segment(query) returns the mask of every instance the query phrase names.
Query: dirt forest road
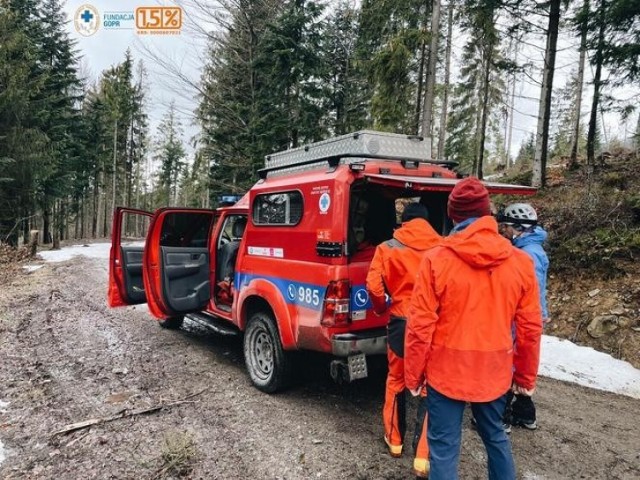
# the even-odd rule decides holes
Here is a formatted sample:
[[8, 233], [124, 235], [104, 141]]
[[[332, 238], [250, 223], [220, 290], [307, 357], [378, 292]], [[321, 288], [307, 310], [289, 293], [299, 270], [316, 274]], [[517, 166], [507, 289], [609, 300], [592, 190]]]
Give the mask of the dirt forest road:
[[[386, 453], [380, 417], [385, 369], [377, 368], [369, 379], [341, 388], [329, 380], [325, 358], [303, 358], [309, 365], [303, 378], [291, 389], [278, 395], [264, 395], [251, 386], [244, 369], [241, 341], [218, 337], [187, 321], [182, 331], [163, 331], [146, 312], [146, 305], [109, 311], [105, 303], [107, 269], [105, 261], [80, 257], [61, 263], [46, 264], [42, 269], [4, 281], [0, 289], [0, 437], [7, 458], [0, 465], [0, 479], [141, 479], [164, 478], [220, 479], [411, 479], [411, 455], [395, 460]], [[541, 379], [537, 396], [540, 430], [532, 432], [515, 429], [511, 436], [520, 479], [640, 479], [640, 401], [550, 380]], [[461, 479], [486, 478], [484, 450], [466, 416], [460, 467]], [[68, 424], [173, 402], [185, 401], [147, 414], [123, 418], [63, 435], [51, 435]]]

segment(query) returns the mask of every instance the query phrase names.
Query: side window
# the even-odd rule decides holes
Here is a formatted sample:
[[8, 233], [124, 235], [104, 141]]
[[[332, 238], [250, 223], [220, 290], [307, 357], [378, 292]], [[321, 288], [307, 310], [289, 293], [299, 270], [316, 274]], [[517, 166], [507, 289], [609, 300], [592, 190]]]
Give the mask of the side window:
[[252, 215], [253, 223], [257, 225], [296, 225], [302, 219], [303, 205], [302, 193], [296, 191], [275, 193], [258, 195], [254, 201]]
[[160, 246], [177, 247], [202, 248], [207, 247], [212, 217], [209, 213], [197, 213], [178, 212], [167, 214], [162, 226]]
[[228, 215], [226, 218], [218, 239], [218, 243], [217, 247], [219, 248], [223, 245], [230, 242], [239, 242], [243, 236], [247, 221], [246, 216], [236, 215]]

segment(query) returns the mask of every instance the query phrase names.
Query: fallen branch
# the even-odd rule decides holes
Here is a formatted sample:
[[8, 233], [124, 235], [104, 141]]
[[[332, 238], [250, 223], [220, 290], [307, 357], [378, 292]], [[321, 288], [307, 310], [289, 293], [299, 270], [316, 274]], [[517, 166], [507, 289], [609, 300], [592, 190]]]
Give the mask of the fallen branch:
[[52, 437], [59, 435], [65, 434], [91, 427], [92, 426], [106, 423], [125, 418], [129, 418], [135, 416], [148, 414], [157, 412], [168, 407], [189, 403], [196, 403], [188, 400], [201, 394], [208, 389], [208, 387], [200, 391], [189, 395], [181, 400], [168, 403], [163, 403], [152, 407], [128, 411], [126, 410], [112, 416], [89, 419], [84, 421], [70, 424], [52, 434]]

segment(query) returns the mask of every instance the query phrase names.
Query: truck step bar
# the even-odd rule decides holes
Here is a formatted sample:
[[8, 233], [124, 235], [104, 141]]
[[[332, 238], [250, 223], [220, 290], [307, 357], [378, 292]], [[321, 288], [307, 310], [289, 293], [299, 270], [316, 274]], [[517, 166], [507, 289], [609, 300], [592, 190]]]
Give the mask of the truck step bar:
[[191, 313], [186, 315], [187, 318], [201, 326], [223, 336], [237, 336], [240, 334], [240, 330], [228, 322], [220, 319], [214, 316], [203, 313]]

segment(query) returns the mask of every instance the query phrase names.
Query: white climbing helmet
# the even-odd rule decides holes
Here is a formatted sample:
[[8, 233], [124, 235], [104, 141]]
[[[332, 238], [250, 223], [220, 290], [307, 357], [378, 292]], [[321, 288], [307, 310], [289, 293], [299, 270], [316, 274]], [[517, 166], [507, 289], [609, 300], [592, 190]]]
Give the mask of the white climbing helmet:
[[501, 221], [502, 223], [528, 226], [535, 225], [538, 219], [537, 214], [533, 207], [529, 204], [525, 203], [516, 203], [508, 206], [504, 209]]

